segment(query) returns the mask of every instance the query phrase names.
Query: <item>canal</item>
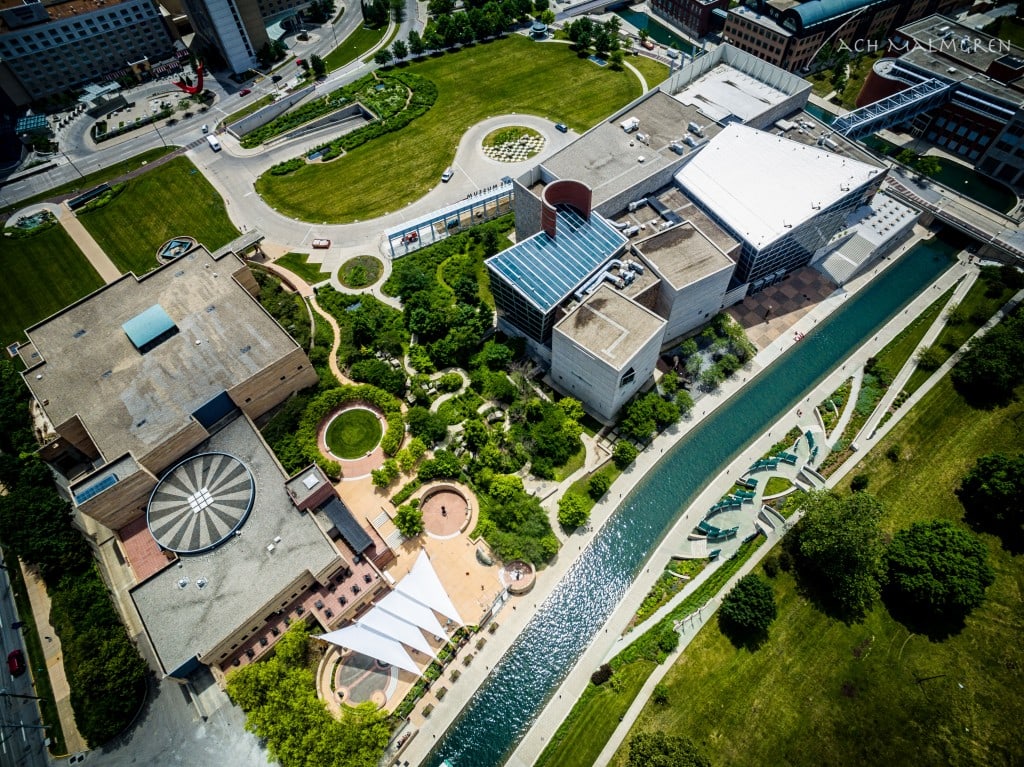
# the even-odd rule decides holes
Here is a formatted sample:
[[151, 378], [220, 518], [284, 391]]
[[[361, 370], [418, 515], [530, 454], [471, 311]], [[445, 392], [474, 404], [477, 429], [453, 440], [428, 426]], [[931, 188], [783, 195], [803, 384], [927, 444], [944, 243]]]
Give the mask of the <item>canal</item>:
[[447, 757], [455, 767], [491, 767], [501, 764], [530, 726], [545, 703], [622, 598], [647, 557], [702, 488], [785, 411], [795, 406], [823, 377], [949, 266], [958, 245], [934, 238], [916, 246], [829, 317], [681, 440], [632, 491], [566, 574], [425, 762], [436, 767]]

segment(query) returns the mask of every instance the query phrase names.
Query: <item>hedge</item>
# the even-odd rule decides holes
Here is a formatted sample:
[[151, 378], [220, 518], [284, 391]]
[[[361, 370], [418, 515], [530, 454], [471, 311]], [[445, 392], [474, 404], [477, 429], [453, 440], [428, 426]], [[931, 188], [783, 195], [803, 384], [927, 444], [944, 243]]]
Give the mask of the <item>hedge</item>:
[[387, 424], [387, 430], [381, 442], [382, 450], [390, 457], [400, 448], [404, 435], [404, 426], [399, 399], [368, 383], [325, 390], [312, 400], [301, 418], [296, 436], [298, 443], [309, 459], [316, 462], [319, 467], [333, 479], [341, 477], [341, 467], [337, 462], [326, 459], [320, 452], [317, 441], [320, 425], [329, 414], [340, 407], [349, 403], [364, 402], [372, 405], [384, 413]]

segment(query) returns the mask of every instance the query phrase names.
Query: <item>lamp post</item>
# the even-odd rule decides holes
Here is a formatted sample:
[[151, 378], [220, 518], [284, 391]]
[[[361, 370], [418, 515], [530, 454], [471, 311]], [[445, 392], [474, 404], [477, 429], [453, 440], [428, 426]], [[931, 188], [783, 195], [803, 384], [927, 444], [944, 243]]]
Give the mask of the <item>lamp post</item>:
[[63, 149], [61, 153], [83, 181], [86, 178], [66, 153]]

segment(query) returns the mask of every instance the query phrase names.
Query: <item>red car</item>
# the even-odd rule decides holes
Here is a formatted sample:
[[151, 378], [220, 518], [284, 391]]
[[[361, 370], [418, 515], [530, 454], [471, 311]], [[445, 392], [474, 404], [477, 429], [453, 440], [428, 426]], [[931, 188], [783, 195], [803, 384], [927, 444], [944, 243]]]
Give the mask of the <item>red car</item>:
[[251, 89], [248, 88], [244, 88], [239, 91], [239, 97], [243, 97], [251, 93]]
[[326, 249], [330, 247], [331, 243], [331, 239], [321, 239], [313, 239], [311, 244], [314, 249]]
[[7, 660], [9, 671], [12, 676], [19, 676], [26, 671], [26, 665], [24, 655], [22, 649], [15, 649], [9, 653]]
[[418, 232], [413, 231], [405, 234], [402, 239], [402, 243], [410, 243], [418, 241]]

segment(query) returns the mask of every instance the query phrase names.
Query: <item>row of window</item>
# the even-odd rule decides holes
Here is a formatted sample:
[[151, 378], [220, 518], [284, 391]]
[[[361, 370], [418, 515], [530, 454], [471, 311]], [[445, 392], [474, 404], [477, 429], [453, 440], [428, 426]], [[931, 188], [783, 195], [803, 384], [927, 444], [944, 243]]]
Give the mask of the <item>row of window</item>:
[[36, 52], [51, 51], [55, 45], [72, 45], [81, 46], [85, 40], [93, 41], [98, 40], [100, 45], [107, 45], [107, 41], [112, 37], [129, 40], [140, 37], [152, 38], [157, 32], [162, 37], [167, 37], [162, 25], [157, 19], [139, 20], [144, 22], [126, 27], [116, 24], [114, 28], [107, 24], [103, 24], [101, 29], [92, 29], [88, 32], [76, 36], [69, 34], [66, 38], [54, 34], [50, 40], [40, 40], [11, 36], [0, 41], [0, 56], [9, 57]]

